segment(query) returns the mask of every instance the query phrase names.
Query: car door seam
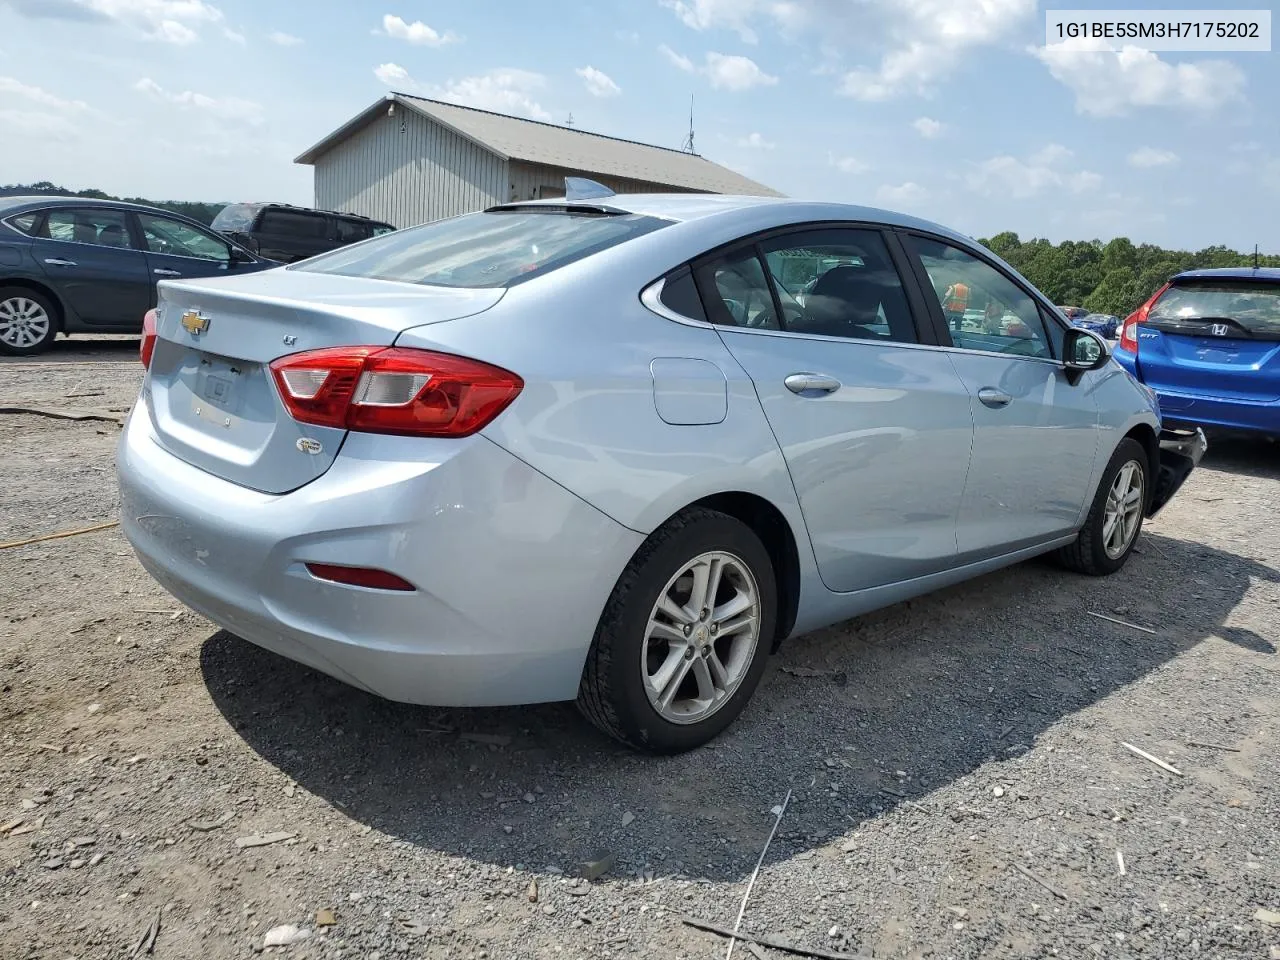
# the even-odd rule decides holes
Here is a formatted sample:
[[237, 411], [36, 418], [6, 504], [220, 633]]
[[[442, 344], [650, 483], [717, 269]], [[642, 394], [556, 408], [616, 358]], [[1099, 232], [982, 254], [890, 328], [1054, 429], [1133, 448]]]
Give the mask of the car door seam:
[[972, 469], [977, 436], [976, 416], [974, 406], [976, 398], [961, 375], [951, 351], [943, 351], [957, 380], [967, 396], [970, 416], [970, 436], [969, 453], [961, 495], [958, 499], [953, 520], [953, 536], [955, 540], [956, 556], [960, 555], [959, 532], [959, 520], [965, 504]]

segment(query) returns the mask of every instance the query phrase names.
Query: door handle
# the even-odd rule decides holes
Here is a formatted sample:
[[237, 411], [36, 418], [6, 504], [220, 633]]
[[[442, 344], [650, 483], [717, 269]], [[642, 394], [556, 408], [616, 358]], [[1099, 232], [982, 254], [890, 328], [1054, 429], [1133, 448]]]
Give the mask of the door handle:
[[808, 393], [831, 393], [839, 389], [841, 385], [840, 381], [832, 377], [820, 374], [810, 373], [796, 373], [785, 378], [784, 383], [786, 387], [794, 393], [801, 395]]
[[1001, 408], [1009, 404], [1012, 398], [1009, 394], [995, 388], [989, 387], [978, 390], [978, 399], [985, 405], [992, 408]]
[[60, 258], [46, 258], [43, 262], [48, 265], [56, 266], [73, 267], [77, 266], [77, 262]]
[[178, 277], [182, 276], [180, 271], [162, 268], [155, 268], [152, 272], [156, 275], [166, 277]]

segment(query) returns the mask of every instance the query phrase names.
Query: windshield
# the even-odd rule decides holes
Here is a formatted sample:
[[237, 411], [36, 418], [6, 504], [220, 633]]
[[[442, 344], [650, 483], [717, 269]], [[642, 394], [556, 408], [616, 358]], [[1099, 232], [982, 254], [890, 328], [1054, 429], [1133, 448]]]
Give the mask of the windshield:
[[346, 247], [293, 266], [293, 270], [453, 287], [504, 287], [528, 280], [667, 225], [668, 221], [638, 215], [572, 211], [554, 207], [478, 213], [426, 224], [377, 237], [356, 246]]
[[1147, 320], [1151, 324], [1200, 326], [1196, 321], [1213, 322], [1229, 322], [1253, 335], [1280, 339], [1280, 284], [1243, 279], [1208, 279], [1179, 282], [1168, 290], [1153, 307]]
[[211, 223], [212, 228], [220, 232], [242, 232], [250, 230], [259, 208], [254, 204], [232, 204], [223, 208]]

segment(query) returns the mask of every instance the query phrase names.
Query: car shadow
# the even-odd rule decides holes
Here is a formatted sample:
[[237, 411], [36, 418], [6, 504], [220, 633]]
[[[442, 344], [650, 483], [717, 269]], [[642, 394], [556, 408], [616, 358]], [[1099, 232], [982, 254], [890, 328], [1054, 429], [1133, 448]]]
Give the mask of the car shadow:
[[[1134, 682], [1212, 634], [1272, 655], [1276, 647], [1250, 631], [1224, 629], [1224, 622], [1255, 579], [1278, 582], [1280, 574], [1256, 562], [1190, 542], [1148, 534], [1123, 574], [1102, 579], [1072, 576], [1046, 563], [1027, 563], [785, 643], [744, 715], [714, 744], [679, 757], [655, 758], [630, 753], [595, 733], [569, 705], [447, 711], [386, 702], [219, 631], [204, 643], [200, 657], [205, 683], [217, 707], [250, 747], [306, 790], [340, 807], [353, 820], [420, 847], [494, 864], [573, 870], [576, 864], [614, 854], [614, 875], [670, 875], [736, 881], [749, 873], [771, 823], [769, 809], [796, 791], [769, 858], [783, 860], [819, 846], [900, 803], [929, 801], [929, 793], [993, 760], [1016, 758], [1053, 724]], [[1155, 629], [1154, 636], [1090, 616], [1092, 610]]]
[[109, 363], [128, 361], [136, 362], [141, 338], [135, 335], [77, 335], [69, 337], [58, 337], [46, 352], [33, 355], [0, 358], [0, 368], [7, 362], [14, 363], [68, 364]]
[[1209, 448], [1199, 468], [1261, 479], [1280, 479], [1280, 443], [1264, 439], [1250, 438], [1226, 434], [1211, 434], [1209, 438]]

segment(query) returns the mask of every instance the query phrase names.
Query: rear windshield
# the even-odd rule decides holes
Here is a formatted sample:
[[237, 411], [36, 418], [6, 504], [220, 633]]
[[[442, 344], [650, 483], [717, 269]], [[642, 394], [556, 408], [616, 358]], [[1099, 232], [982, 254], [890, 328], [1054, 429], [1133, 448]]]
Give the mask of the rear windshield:
[[1186, 327], [1188, 332], [1196, 332], [1200, 327], [1212, 324], [1226, 324], [1237, 335], [1280, 339], [1280, 284], [1243, 279], [1207, 279], [1180, 281], [1173, 286], [1154, 304], [1147, 321], [1161, 327]]
[[401, 230], [351, 247], [341, 248], [288, 269], [442, 286], [474, 288], [510, 286], [528, 280], [667, 225], [670, 221], [630, 214], [608, 214], [567, 211], [562, 208], [539, 210], [498, 211], [472, 214]]
[[211, 223], [213, 229], [223, 232], [245, 232], [250, 230], [257, 213], [260, 208], [253, 204], [232, 204], [223, 208]]

